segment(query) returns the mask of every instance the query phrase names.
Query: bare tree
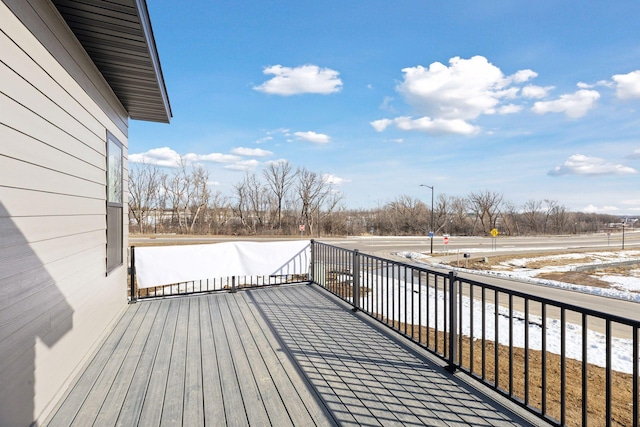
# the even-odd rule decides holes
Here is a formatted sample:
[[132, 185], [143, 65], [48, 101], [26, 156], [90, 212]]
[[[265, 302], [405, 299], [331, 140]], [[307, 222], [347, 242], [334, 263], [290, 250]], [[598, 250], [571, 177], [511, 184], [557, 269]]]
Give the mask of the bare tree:
[[531, 199], [524, 204], [522, 208], [522, 215], [524, 219], [524, 223], [530, 231], [533, 234], [537, 233], [539, 229], [541, 224], [542, 212], [542, 202]]
[[519, 208], [514, 204], [510, 202], [504, 202], [503, 206], [501, 218], [502, 218], [502, 226], [504, 230], [503, 234], [512, 235], [520, 233], [519, 228], [520, 219]]
[[194, 233], [197, 225], [202, 217], [203, 212], [207, 207], [210, 195], [209, 184], [209, 173], [205, 168], [200, 165], [189, 166], [187, 160], [181, 159], [180, 166], [170, 175], [165, 175], [163, 178], [160, 192], [164, 201], [163, 206], [167, 206], [171, 211], [171, 225], [175, 226], [177, 222], [177, 230], [182, 233]]
[[172, 175], [166, 175], [162, 183], [162, 190], [169, 209], [171, 209], [171, 227], [177, 225], [179, 232], [186, 232], [186, 227], [185, 219], [183, 213], [186, 209], [186, 203], [188, 188], [188, 183], [184, 178], [187, 176], [186, 171], [186, 161], [181, 158], [179, 169], [174, 171]]
[[447, 206], [447, 210], [449, 214], [449, 223], [447, 231], [456, 234], [471, 234], [471, 227], [469, 215], [469, 203], [467, 198], [453, 196], [448, 198]]
[[208, 204], [204, 216], [208, 234], [219, 234], [223, 226], [225, 225], [229, 218], [228, 211], [228, 203], [226, 197], [225, 198], [219, 190], [210, 195]]
[[201, 166], [197, 165], [192, 168], [187, 179], [188, 184], [187, 188], [188, 188], [186, 204], [189, 214], [187, 218], [190, 219], [189, 232], [193, 234], [196, 223], [203, 210], [208, 205], [210, 194], [208, 186], [209, 172]]
[[569, 227], [569, 215], [566, 210], [565, 206], [561, 205], [554, 205], [551, 210], [549, 214], [550, 221], [554, 232], [559, 233], [566, 232]]
[[267, 182], [268, 187], [272, 192], [276, 202], [276, 209], [277, 225], [279, 230], [282, 231], [282, 218], [283, 202], [287, 194], [294, 182], [295, 174], [292, 170], [291, 165], [286, 161], [281, 162], [272, 162], [267, 165], [266, 169], [263, 170], [263, 174]]
[[246, 184], [245, 180], [233, 186], [234, 190], [235, 203], [233, 207], [234, 213], [244, 227], [247, 227], [246, 217], [246, 213], [248, 209], [248, 201]]
[[309, 171], [305, 168], [299, 168], [296, 173], [297, 180], [296, 185], [296, 191], [299, 197], [300, 209], [300, 217], [304, 225], [308, 225], [308, 233], [313, 236], [313, 224], [315, 213], [330, 192], [330, 187], [326, 178], [318, 173]]
[[542, 228], [543, 233], [547, 234], [548, 232], [549, 223], [554, 211], [558, 208], [558, 202], [554, 200], [545, 199], [544, 201], [545, 205], [545, 208], [543, 224], [543, 230]]
[[267, 211], [268, 200], [267, 189], [258, 180], [255, 174], [246, 174], [244, 181], [244, 186], [246, 199], [251, 212], [251, 217], [253, 232], [257, 234], [258, 227], [262, 230], [265, 224], [265, 220], [264, 217]]
[[333, 190], [329, 183], [329, 190], [326, 197], [318, 202], [324, 202], [321, 210], [318, 206], [318, 224], [317, 228], [318, 232], [318, 236], [320, 236], [320, 229], [321, 223], [324, 224], [324, 231], [332, 235], [337, 226], [337, 225], [333, 220], [333, 215], [335, 211], [340, 211], [346, 209], [341, 204], [344, 198], [342, 193]]
[[129, 175], [129, 213], [138, 224], [140, 233], [144, 232], [151, 210], [159, 208], [159, 194], [164, 174], [157, 166], [148, 164], [131, 164]]
[[452, 226], [454, 213], [454, 204], [455, 200], [453, 197], [449, 197], [444, 194], [440, 194], [437, 199], [434, 208], [434, 233], [449, 233]]
[[430, 214], [429, 210], [423, 202], [417, 198], [413, 198], [407, 195], [402, 195], [385, 205], [385, 208], [388, 212], [388, 217], [394, 230], [394, 234], [400, 235], [401, 234], [405, 235], [426, 234], [430, 225]]
[[486, 190], [483, 192], [471, 193], [469, 197], [469, 205], [475, 215], [474, 226], [479, 220], [484, 234], [489, 234], [490, 230], [496, 227], [503, 198], [504, 195]]

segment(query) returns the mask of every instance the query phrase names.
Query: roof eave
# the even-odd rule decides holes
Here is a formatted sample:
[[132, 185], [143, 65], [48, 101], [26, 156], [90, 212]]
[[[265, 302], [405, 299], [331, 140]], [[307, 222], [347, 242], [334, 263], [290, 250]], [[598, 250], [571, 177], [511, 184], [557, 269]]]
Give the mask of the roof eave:
[[115, 1], [93, 0], [51, 0], [54, 4], [126, 110], [131, 119], [167, 123], [171, 121], [172, 113], [148, 10], [146, 0], [119, 0]]

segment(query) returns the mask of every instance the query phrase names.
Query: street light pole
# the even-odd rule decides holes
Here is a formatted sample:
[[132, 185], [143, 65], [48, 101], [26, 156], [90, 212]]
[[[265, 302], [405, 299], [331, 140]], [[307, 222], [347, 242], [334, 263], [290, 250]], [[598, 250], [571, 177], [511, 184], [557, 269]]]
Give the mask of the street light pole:
[[434, 229], [433, 231], [434, 225], [434, 212], [433, 208], [434, 204], [434, 188], [435, 187], [422, 184], [419, 185], [431, 189], [431, 214], [430, 229], [431, 227], [430, 234], [430, 253], [433, 254], [433, 245]]

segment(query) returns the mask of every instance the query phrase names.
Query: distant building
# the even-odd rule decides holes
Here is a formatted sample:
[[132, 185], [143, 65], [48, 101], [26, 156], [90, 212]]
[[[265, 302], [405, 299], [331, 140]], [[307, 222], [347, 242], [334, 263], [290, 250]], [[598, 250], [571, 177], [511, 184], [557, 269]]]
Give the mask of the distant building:
[[145, 0], [98, 1], [94, 0], [0, 0], [0, 426], [23, 426], [42, 422], [81, 367], [126, 307], [127, 262], [127, 139], [129, 118], [169, 123], [171, 113]]

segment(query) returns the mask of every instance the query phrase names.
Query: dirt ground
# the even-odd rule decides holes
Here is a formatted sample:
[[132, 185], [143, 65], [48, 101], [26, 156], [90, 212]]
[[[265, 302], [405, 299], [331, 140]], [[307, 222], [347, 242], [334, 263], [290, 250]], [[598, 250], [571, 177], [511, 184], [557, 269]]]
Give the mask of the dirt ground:
[[[490, 270], [505, 271], [503, 268], [497, 269], [495, 267], [500, 267], [512, 260], [527, 258], [533, 260], [526, 263], [526, 268], [531, 269], [541, 269], [546, 267], [559, 266], [581, 263], [588, 264], [597, 262], [598, 259], [586, 253], [582, 257], [569, 259], [557, 258], [548, 258], [549, 256], [569, 254], [575, 253], [572, 251], [560, 251], [556, 252], [532, 253], [522, 254], [500, 255], [483, 258], [471, 259], [466, 268], [473, 270], [492, 271]], [[597, 275], [616, 275], [625, 276], [632, 275], [631, 270], [638, 270], [639, 264], [628, 266], [620, 266], [604, 267], [585, 272], [572, 271], [556, 272], [542, 272], [535, 276], [535, 278], [546, 279], [561, 282], [579, 285], [606, 288], [611, 288], [611, 283], [599, 279]], [[597, 252], [606, 252], [599, 249]]]
[[[520, 348], [514, 348], [511, 355], [507, 346], [499, 345], [497, 353], [498, 377], [496, 382], [496, 351], [494, 342], [487, 341], [483, 344], [482, 340], [471, 340], [466, 337], [460, 350], [463, 368], [506, 392], [510, 390], [513, 397], [526, 402], [532, 407], [540, 411], [544, 398], [545, 414], [556, 420], [561, 420], [562, 384], [561, 380], [563, 372], [559, 355], [547, 352], [545, 361], [546, 369], [543, 369], [543, 359], [541, 351], [530, 350], [528, 354], [529, 377], [525, 378], [525, 350]], [[587, 399], [588, 425], [593, 427], [606, 426], [606, 369], [588, 363], [585, 368], [587, 394], [583, 398], [583, 366], [582, 362], [566, 358], [564, 373], [566, 379], [564, 393], [567, 426], [582, 426], [582, 402]], [[613, 371], [611, 378], [612, 426], [633, 426], [632, 395], [633, 375]], [[400, 322], [392, 322], [394, 328], [404, 332], [423, 345], [444, 349], [446, 334], [415, 325], [406, 325]], [[546, 381], [546, 387], [543, 391], [543, 374]]]
[[[547, 414], [559, 421], [561, 416], [560, 409], [561, 392], [560, 381], [562, 372], [560, 356], [550, 353], [546, 354], [546, 372], [547, 390], [543, 393], [542, 387], [542, 353], [538, 351], [530, 351], [528, 355], [530, 372], [527, 388], [529, 395], [528, 400], [531, 405], [540, 408], [545, 395]], [[593, 264], [600, 260], [586, 253], [582, 257], [562, 258], [550, 258], [550, 256], [576, 253], [572, 251], [559, 251], [554, 253], [549, 252], [490, 256], [486, 258], [470, 259], [466, 268], [476, 270], [509, 271], [505, 266], [518, 259], [528, 259], [525, 269], [539, 269], [562, 266], [569, 264]], [[585, 272], [572, 271], [544, 272], [538, 274], [534, 277], [579, 285], [606, 288], [612, 287], [611, 283], [599, 279], [598, 275], [621, 276], [637, 276], [639, 264], [628, 266], [606, 266]], [[524, 376], [524, 365], [525, 355], [523, 349], [515, 348], [512, 356], [506, 346], [498, 345], [499, 373], [498, 387], [504, 390], [512, 389], [515, 397], [524, 400], [525, 381]], [[606, 369], [593, 365], [587, 365], [586, 369], [588, 418], [590, 426], [606, 426]], [[582, 402], [583, 364], [579, 361], [569, 359], [565, 360], [566, 389], [566, 426], [582, 426]], [[612, 425], [621, 426], [633, 425], [631, 408], [633, 400], [632, 389], [633, 379], [632, 375], [612, 371]], [[482, 372], [482, 342], [477, 340], [472, 342], [466, 340], [462, 350], [462, 365], [481, 376]], [[493, 342], [485, 342], [485, 378], [490, 382], [495, 382], [495, 346]], [[513, 262], [513, 269], [524, 268], [521, 264]], [[510, 368], [512, 372], [513, 383], [509, 384]], [[431, 339], [435, 339], [434, 331], [429, 331]], [[428, 331], [422, 331], [423, 340]], [[473, 359], [470, 355], [473, 346]], [[590, 252], [607, 252], [590, 250]], [[444, 336], [438, 338], [444, 340]]]

